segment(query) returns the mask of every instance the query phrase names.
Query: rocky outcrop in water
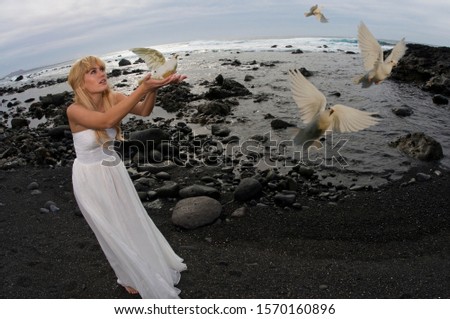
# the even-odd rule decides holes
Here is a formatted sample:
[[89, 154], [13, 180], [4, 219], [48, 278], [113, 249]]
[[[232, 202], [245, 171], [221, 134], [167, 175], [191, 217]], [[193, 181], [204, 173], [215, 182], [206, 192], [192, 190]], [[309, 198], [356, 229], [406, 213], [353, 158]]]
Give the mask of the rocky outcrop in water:
[[426, 135], [421, 132], [414, 133], [405, 135], [390, 143], [390, 146], [397, 148], [409, 156], [423, 161], [432, 161], [441, 159], [443, 156], [443, 152], [441, 144], [431, 137]]
[[231, 97], [248, 96], [253, 94], [244, 86], [240, 83], [236, 81], [231, 79], [225, 78], [221, 75], [217, 76], [213, 85], [204, 95], [205, 98], [211, 100], [223, 99]]
[[407, 50], [405, 56], [400, 60], [398, 65], [393, 69], [391, 78], [402, 81], [415, 83], [423, 89], [423, 90], [438, 94], [450, 96], [450, 47], [435, 47], [424, 45], [411, 43], [407, 45]]

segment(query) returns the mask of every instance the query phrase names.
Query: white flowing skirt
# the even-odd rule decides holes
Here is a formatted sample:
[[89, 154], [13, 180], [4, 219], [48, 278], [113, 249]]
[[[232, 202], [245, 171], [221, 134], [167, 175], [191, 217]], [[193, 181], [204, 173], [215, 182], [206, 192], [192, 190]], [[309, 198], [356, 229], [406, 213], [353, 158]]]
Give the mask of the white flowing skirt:
[[182, 259], [176, 255], [167, 241], [148, 215], [140, 200], [126, 169], [122, 162], [114, 166], [105, 166], [100, 163], [86, 164], [75, 159], [72, 178], [75, 197], [79, 207], [86, 220], [95, 234], [98, 241], [121, 285], [135, 288], [142, 298], [179, 298], [180, 290], [173, 286], [179, 282], [181, 272], [187, 268]]

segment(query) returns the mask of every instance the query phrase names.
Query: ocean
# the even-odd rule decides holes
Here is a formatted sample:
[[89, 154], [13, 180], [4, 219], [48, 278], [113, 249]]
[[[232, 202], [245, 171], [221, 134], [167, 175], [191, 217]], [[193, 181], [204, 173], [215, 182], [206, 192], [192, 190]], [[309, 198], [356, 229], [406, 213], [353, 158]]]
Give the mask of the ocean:
[[[261, 102], [253, 98], [239, 99], [239, 104], [228, 118], [231, 134], [239, 136], [242, 142], [257, 134], [268, 136], [278, 154], [274, 162], [261, 163], [261, 167], [274, 165], [280, 170], [289, 163], [282, 159], [298, 155], [295, 150], [285, 146], [292, 138], [292, 131], [271, 129], [271, 117], [280, 119], [302, 128], [304, 124], [300, 120], [298, 109], [291, 95], [287, 74], [287, 70], [303, 67], [314, 73], [309, 79], [327, 98], [328, 104], [342, 104], [378, 114], [381, 123], [360, 132], [344, 134], [335, 134], [325, 140], [323, 149], [311, 155], [312, 160], [323, 173], [324, 183], [337, 177], [351, 181], [353, 175], [372, 185], [381, 185], [389, 180], [400, 178], [406, 171], [420, 163], [389, 146], [389, 142], [408, 133], [423, 132], [437, 140], [443, 146], [444, 158], [439, 162], [443, 169], [450, 169], [450, 114], [447, 108], [432, 103], [432, 95], [413, 85], [387, 80], [380, 84], [364, 89], [352, 83], [353, 76], [363, 73], [363, 66], [356, 38], [290, 38], [225, 41], [197, 41], [151, 46], [165, 54], [176, 52], [181, 56], [177, 72], [188, 75], [187, 82], [192, 85], [192, 92], [198, 94], [207, 90], [201, 83], [206, 80], [211, 82], [220, 74], [244, 84], [256, 96], [266, 96]], [[73, 60], [25, 72], [23, 81], [15, 82], [15, 78], [4, 78], [0, 80], [0, 86], [20, 86], [31, 81], [35, 82], [66, 77]], [[13, 99], [21, 101], [21, 106], [27, 106], [26, 99], [57, 93], [70, 89], [66, 82], [51, 86], [27, 90], [23, 93], [3, 96], [0, 111], [7, 112], [6, 104]], [[125, 50], [101, 55], [108, 69], [118, 68], [118, 62], [123, 58], [134, 62], [137, 58], [130, 50]], [[391, 112], [393, 108], [407, 105], [413, 110], [412, 116], [400, 117]], [[127, 75], [129, 86], [116, 89], [128, 94], [137, 82], [135, 75]], [[175, 118], [175, 115], [156, 107], [151, 117]], [[383, 49], [392, 49], [395, 41], [382, 41]], [[211, 128], [192, 125], [195, 132], [201, 133]], [[127, 66], [122, 69], [145, 69], [145, 64]], [[123, 76], [110, 79], [110, 84], [114, 85], [124, 80]], [[240, 66], [234, 66], [226, 61], [240, 61]], [[248, 82], [243, 81], [247, 74], [254, 78]], [[298, 49], [304, 53], [293, 54]], [[328, 154], [323, 151], [328, 149], [332, 150]], [[272, 150], [261, 150], [268, 153]]]
[[[299, 48], [306, 52], [322, 52], [325, 48], [328, 52], [347, 51], [358, 51], [358, 44], [356, 38], [311, 37], [312, 38], [298, 38], [260, 39], [217, 41], [219, 40], [202, 40], [165, 44], [161, 45], [149, 46], [165, 54], [176, 52], [181, 54], [186, 53], [230, 52], [230, 51], [253, 52], [291, 52], [293, 48]], [[4, 77], [0, 79], [0, 86], [16, 86], [21, 85], [28, 81], [39, 81], [66, 76], [71, 64], [75, 61], [66, 61], [47, 66], [37, 67], [21, 74], [25, 79], [17, 84], [13, 81], [19, 76]], [[135, 55], [127, 49], [121, 51], [106, 53], [100, 56], [103, 60], [112, 62], [120, 58], [135, 58]], [[379, 41], [384, 49], [392, 48], [394, 41]]]

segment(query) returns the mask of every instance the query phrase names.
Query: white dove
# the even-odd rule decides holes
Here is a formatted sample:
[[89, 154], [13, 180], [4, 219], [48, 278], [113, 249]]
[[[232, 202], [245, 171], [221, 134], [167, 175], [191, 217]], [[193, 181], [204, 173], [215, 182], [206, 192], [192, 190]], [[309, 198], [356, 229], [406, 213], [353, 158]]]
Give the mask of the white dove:
[[294, 145], [302, 145], [305, 150], [328, 131], [338, 132], [342, 133], [347, 132], [354, 132], [362, 130], [378, 123], [379, 119], [372, 117], [375, 113], [371, 113], [343, 105], [337, 104], [329, 108], [326, 107], [327, 102], [325, 96], [297, 70], [289, 70], [289, 79], [291, 86], [291, 90], [295, 101], [300, 110], [300, 115], [302, 120], [307, 126], [303, 129], [298, 131], [294, 138]]
[[362, 87], [365, 88], [370, 87], [372, 83], [379, 84], [391, 74], [393, 67], [396, 66], [407, 50], [404, 38], [395, 45], [388, 57], [384, 59], [382, 48], [378, 42], [363, 22], [361, 22], [358, 28], [358, 42], [364, 62], [365, 74], [355, 77], [354, 81], [356, 85], [362, 83]]
[[178, 55], [176, 54], [170, 59], [166, 60], [163, 54], [156, 49], [146, 48], [134, 48], [129, 50], [131, 51], [144, 60], [146, 64], [150, 70], [152, 74], [152, 78], [157, 79], [162, 79], [167, 77], [175, 73], [177, 68], [177, 61]]
[[322, 8], [319, 8], [317, 4], [311, 7], [309, 12], [305, 12], [305, 17], [308, 17], [314, 15], [319, 21], [323, 23], [327, 23], [328, 21], [328, 19], [322, 14], [321, 9]]

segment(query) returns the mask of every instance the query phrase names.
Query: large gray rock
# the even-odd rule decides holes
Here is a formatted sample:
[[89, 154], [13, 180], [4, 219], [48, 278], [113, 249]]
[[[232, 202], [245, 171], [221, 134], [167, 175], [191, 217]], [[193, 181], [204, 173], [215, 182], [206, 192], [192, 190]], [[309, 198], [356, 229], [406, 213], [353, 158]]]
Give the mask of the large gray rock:
[[167, 132], [159, 128], [151, 128], [139, 131], [131, 132], [129, 136], [128, 140], [134, 142], [135, 145], [139, 147], [140, 150], [145, 148], [146, 149], [153, 149], [162, 142], [165, 141], [170, 143], [170, 134]]
[[444, 96], [440, 94], [435, 94], [432, 99], [435, 104], [441, 105], [445, 105], [449, 103], [449, 100]]
[[250, 200], [256, 197], [260, 194], [262, 190], [262, 186], [259, 181], [251, 177], [249, 177], [241, 180], [240, 184], [237, 187], [234, 193], [234, 199], [238, 201], [242, 201], [242, 202]]
[[208, 92], [205, 93], [205, 98], [211, 100], [218, 100], [225, 99], [230, 97], [245, 96], [252, 94], [245, 86], [234, 80], [225, 78], [221, 75], [216, 77], [215, 86], [210, 88]]
[[231, 129], [223, 125], [217, 124], [213, 124], [211, 127], [211, 133], [216, 136], [225, 137], [229, 135], [231, 131]]
[[11, 125], [12, 129], [18, 129], [24, 127], [28, 127], [29, 123], [29, 120], [24, 118], [13, 118], [11, 121]]
[[220, 215], [222, 210], [222, 206], [218, 200], [205, 196], [200, 196], [196, 197], [192, 197], [183, 199], [178, 202], [175, 207], [172, 214], [172, 221], [175, 225], [187, 229], [193, 229], [213, 223]]
[[231, 110], [231, 105], [228, 103], [220, 101], [212, 101], [199, 105], [197, 108], [198, 112], [205, 115], [215, 115], [226, 116], [230, 114]]
[[402, 117], [409, 116], [413, 114], [414, 113], [411, 107], [410, 107], [406, 105], [401, 105], [403, 106], [397, 107], [392, 108], [392, 112], [396, 115]]
[[395, 147], [409, 156], [423, 161], [429, 161], [438, 160], [443, 157], [443, 152], [441, 144], [431, 137], [428, 136], [421, 132], [414, 133], [410, 133], [397, 139], [389, 144], [391, 147]]
[[51, 128], [49, 128], [48, 132], [49, 136], [53, 137], [54, 138], [60, 139], [71, 135], [71, 133], [69, 125], [59, 125], [59, 126]]
[[157, 194], [160, 198], [166, 197], [173, 198], [177, 197], [179, 192], [179, 186], [180, 185], [175, 182], [171, 181], [165, 181], [163, 185], [155, 190]]

